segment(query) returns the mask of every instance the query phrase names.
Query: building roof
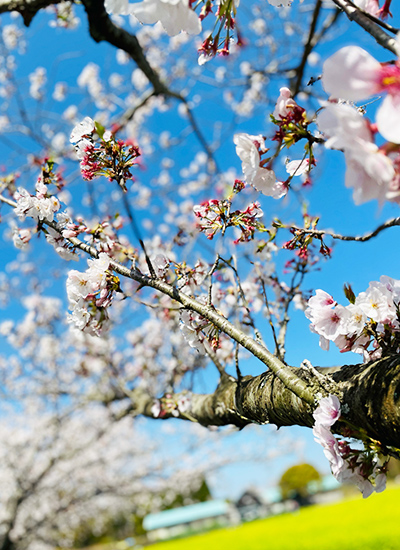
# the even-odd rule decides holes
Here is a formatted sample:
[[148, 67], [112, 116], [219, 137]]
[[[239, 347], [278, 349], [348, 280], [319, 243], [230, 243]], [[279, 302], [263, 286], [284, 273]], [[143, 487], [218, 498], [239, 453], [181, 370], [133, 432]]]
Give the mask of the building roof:
[[213, 500], [173, 509], [162, 511], [164, 512], [150, 514], [145, 517], [143, 521], [143, 527], [148, 531], [192, 522], [197, 520], [215, 517], [226, 514], [230, 511], [230, 506], [225, 500]]

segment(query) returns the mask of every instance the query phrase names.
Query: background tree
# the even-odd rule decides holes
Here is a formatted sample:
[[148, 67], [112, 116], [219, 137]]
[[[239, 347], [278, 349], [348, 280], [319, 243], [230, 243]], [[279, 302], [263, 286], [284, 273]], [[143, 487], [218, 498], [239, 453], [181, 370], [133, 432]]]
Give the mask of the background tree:
[[315, 467], [309, 464], [304, 463], [295, 465], [286, 470], [286, 471], [282, 476], [279, 482], [279, 486], [281, 493], [283, 499], [292, 498], [302, 503], [308, 502], [307, 498], [310, 494], [309, 484], [313, 482], [321, 482], [321, 475]]

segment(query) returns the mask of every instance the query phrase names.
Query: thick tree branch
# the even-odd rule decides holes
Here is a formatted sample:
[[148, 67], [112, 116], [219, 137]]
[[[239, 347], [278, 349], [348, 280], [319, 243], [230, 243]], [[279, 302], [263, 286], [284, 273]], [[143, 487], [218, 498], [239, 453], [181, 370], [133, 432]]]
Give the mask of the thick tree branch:
[[377, 42], [379, 44], [396, 55], [400, 57], [400, 46], [393, 37], [389, 35], [376, 23], [349, 0], [332, 0], [336, 5], [345, 12], [348, 18], [352, 21], [354, 21], [373, 37]]
[[149, 63], [137, 38], [125, 30], [115, 25], [110, 18], [104, 7], [104, 1], [100, 0], [83, 0], [82, 2], [88, 17], [89, 29], [91, 35], [95, 42], [106, 41], [116, 47], [123, 50], [130, 55], [140, 69], [146, 76], [151, 83], [153, 87], [155, 95], [163, 94], [163, 95], [180, 98], [179, 94], [173, 92], [160, 80], [159, 76]]
[[38, 11], [52, 5], [61, 3], [63, 0], [0, 0], [0, 14], [13, 11], [20, 13], [23, 18], [25, 26], [29, 26], [32, 20]]
[[[392, 355], [371, 363], [358, 365], [346, 365], [324, 375], [327, 384], [337, 388], [342, 407], [342, 420], [334, 426], [335, 433], [347, 434], [350, 426], [356, 426], [358, 430], [364, 431], [367, 437], [395, 450], [400, 448], [400, 356]], [[210, 395], [190, 394], [189, 407], [187, 411], [179, 413], [179, 418], [193, 420], [207, 426], [233, 424], [240, 428], [250, 423], [270, 423], [279, 427], [293, 425], [312, 427], [314, 420], [309, 407], [289, 390], [285, 386], [272, 372], [268, 371], [256, 377], [247, 376], [243, 378], [240, 393], [240, 402], [237, 402], [237, 382], [231, 375], [223, 378], [216, 391]], [[152, 409], [154, 399], [139, 388], [132, 392], [132, 412], [155, 418]], [[295, 372], [306, 384], [312, 386], [316, 379], [308, 368], [298, 368]], [[169, 418], [177, 414], [175, 409], [174, 414], [164, 411], [161, 418]], [[174, 401], [187, 394], [183, 393], [169, 396]], [[323, 373], [325, 369], [317, 369]]]

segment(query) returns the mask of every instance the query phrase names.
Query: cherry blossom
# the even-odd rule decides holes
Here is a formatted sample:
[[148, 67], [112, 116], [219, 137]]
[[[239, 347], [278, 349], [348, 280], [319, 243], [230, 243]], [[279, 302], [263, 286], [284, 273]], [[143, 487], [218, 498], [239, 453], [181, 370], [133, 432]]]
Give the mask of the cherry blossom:
[[353, 199], [357, 205], [372, 199], [386, 200], [397, 200], [397, 195], [391, 195], [392, 183], [396, 175], [393, 162], [373, 141], [371, 132], [366, 121], [358, 111], [349, 105], [333, 103], [324, 103], [324, 108], [318, 116], [317, 122], [320, 129], [328, 138], [324, 147], [344, 150], [346, 162], [346, 168], [345, 183], [347, 187], [353, 188]]
[[31, 230], [27, 228], [25, 229], [20, 229], [16, 227], [13, 230], [13, 242], [15, 247], [20, 249], [22, 250], [26, 249], [32, 236]]
[[361, 9], [371, 15], [375, 16], [379, 16], [380, 9], [379, 8], [379, 0], [354, 0], [354, 4]]
[[199, 18], [189, 6], [189, 0], [142, 0], [144, 1], [129, 6], [129, 12], [136, 16], [139, 21], [145, 24], [154, 24], [159, 20], [170, 37], [178, 34], [182, 31], [192, 34], [197, 34], [201, 32], [201, 23]]
[[333, 395], [329, 395], [329, 396], [320, 400], [318, 408], [314, 411], [313, 415], [316, 423], [328, 427], [333, 425], [339, 418], [341, 414], [341, 409], [339, 400], [337, 396]]
[[278, 120], [286, 118], [290, 114], [293, 109], [297, 105], [295, 101], [292, 97], [290, 89], [286, 87], [282, 87], [280, 90], [280, 94], [277, 100], [273, 114], [274, 118]]
[[348, 46], [341, 49], [324, 62], [322, 80], [325, 90], [334, 97], [354, 101], [362, 100], [374, 95], [386, 92], [386, 96], [378, 110], [376, 117], [378, 131], [389, 141], [400, 144], [400, 68], [398, 60], [395, 64], [381, 64], [367, 52], [358, 46]]
[[233, 140], [236, 146], [236, 152], [242, 162], [242, 170], [246, 181], [263, 194], [278, 199], [284, 196], [287, 191], [283, 183], [278, 181], [273, 170], [262, 166], [261, 165], [260, 148], [262, 152], [265, 148], [264, 138], [261, 135], [255, 136], [243, 133], [235, 135]]
[[338, 441], [331, 432], [329, 427], [316, 422], [313, 431], [315, 441], [323, 447], [324, 455], [329, 461], [332, 473], [336, 479], [339, 477], [345, 466], [345, 463], [340, 453]]
[[[346, 306], [339, 305], [326, 293], [320, 290], [309, 301], [305, 314], [312, 324], [309, 329], [320, 335], [320, 344], [323, 349], [328, 349], [329, 341], [333, 341], [342, 351], [351, 351], [362, 354], [365, 362], [381, 357], [382, 345], [398, 353], [398, 347], [397, 333], [400, 326], [399, 315], [400, 294], [399, 289], [400, 282], [389, 277], [383, 275], [380, 281], [374, 281], [370, 283], [368, 289], [354, 297], [353, 302]], [[373, 350], [368, 349], [372, 343]]]
[[85, 117], [81, 122], [74, 127], [70, 135], [70, 142], [75, 144], [81, 140], [91, 137], [95, 129], [95, 125], [93, 120], [89, 117]]
[[380, 492], [386, 488], [386, 477], [385, 462], [375, 453], [371, 453], [367, 443], [366, 447], [362, 450], [352, 449], [346, 440], [339, 440], [331, 433], [331, 428], [341, 416], [341, 406], [337, 396], [331, 395], [320, 399], [319, 405], [312, 414], [315, 421], [313, 432], [315, 439], [323, 448], [324, 454], [329, 461], [332, 473], [339, 482], [356, 484], [365, 499], [375, 491]]
[[299, 176], [304, 174], [308, 172], [310, 168], [310, 163], [309, 159], [304, 159], [300, 160], [295, 160], [291, 161], [286, 164], [286, 171], [292, 176]]

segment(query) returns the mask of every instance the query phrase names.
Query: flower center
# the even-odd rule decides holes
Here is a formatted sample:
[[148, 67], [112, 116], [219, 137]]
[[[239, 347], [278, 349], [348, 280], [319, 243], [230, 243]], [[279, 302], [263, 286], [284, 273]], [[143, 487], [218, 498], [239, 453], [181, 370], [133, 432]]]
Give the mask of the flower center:
[[380, 84], [382, 91], [384, 90], [388, 92], [389, 94], [396, 95], [400, 94], [400, 68], [396, 65], [383, 65], [381, 69], [379, 86]]

